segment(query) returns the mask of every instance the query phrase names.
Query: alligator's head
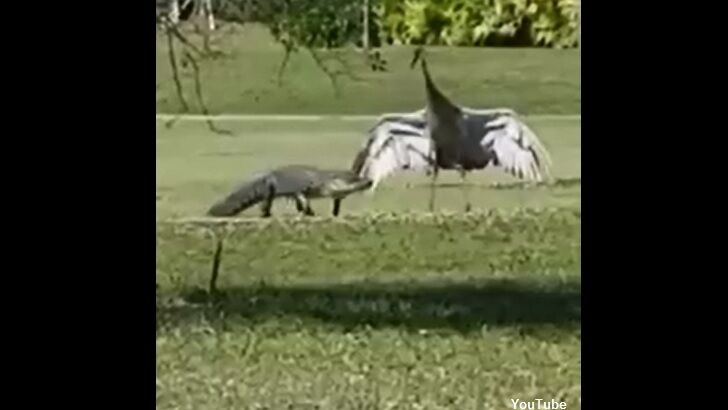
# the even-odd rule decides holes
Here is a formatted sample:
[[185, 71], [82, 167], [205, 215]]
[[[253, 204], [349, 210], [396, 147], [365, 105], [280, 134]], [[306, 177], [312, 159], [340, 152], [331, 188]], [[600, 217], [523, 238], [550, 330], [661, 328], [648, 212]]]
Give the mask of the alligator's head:
[[365, 190], [371, 187], [373, 182], [367, 178], [361, 177], [355, 173], [350, 171], [341, 171], [333, 175], [331, 179], [327, 181], [323, 189], [329, 196], [336, 197], [343, 197], [352, 193]]

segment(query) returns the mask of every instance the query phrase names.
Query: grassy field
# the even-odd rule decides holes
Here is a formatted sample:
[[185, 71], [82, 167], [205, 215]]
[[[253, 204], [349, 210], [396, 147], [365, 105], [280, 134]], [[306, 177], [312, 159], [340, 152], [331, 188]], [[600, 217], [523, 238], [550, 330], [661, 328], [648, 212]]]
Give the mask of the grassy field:
[[[429, 181], [423, 174], [403, 173], [385, 181], [374, 195], [358, 194], [344, 200], [341, 218], [329, 218], [330, 200], [313, 201], [316, 218], [300, 218], [291, 203], [277, 201], [272, 220], [255, 219], [228, 231], [218, 286], [221, 292], [213, 301], [200, 297], [208, 282], [213, 244], [209, 229], [179, 222], [179, 218], [201, 216], [211, 204], [255, 171], [298, 162], [329, 168], [348, 168], [372, 120], [275, 121], [269, 120], [218, 122], [233, 135], [212, 134], [203, 122], [181, 121], [169, 128], [157, 121], [157, 158], [157, 409], [335, 409], [512, 409], [511, 400], [553, 399], [565, 401], [568, 409], [581, 408], [580, 359], [580, 139], [580, 119], [525, 118], [552, 154], [556, 184], [527, 188], [494, 168], [469, 175], [474, 212], [466, 215], [458, 176], [453, 172], [442, 173], [435, 214], [425, 214]], [[415, 109], [423, 106], [421, 78], [406, 67], [412, 51], [402, 48], [385, 48], [391, 72], [375, 75], [356, 65], [365, 82], [342, 81], [342, 96], [335, 100], [329, 82], [307, 55], [294, 56], [282, 88], [274, 82], [281, 52], [260, 29], [253, 27], [218, 39], [232, 55], [204, 68], [208, 105], [217, 113], [327, 114], [338, 113], [367, 114]], [[579, 57], [575, 51], [435, 49], [430, 61], [437, 79], [456, 101], [476, 106], [507, 106], [529, 114], [579, 114]], [[177, 111], [161, 42], [158, 57], [157, 112]], [[256, 217], [258, 208], [244, 212], [243, 216]]]
[[223, 296], [213, 305], [191, 304], [183, 299], [193, 288], [207, 285], [212, 242], [202, 229], [181, 225], [159, 224], [157, 278], [162, 290], [157, 301], [157, 408], [169, 409], [459, 409], [510, 408], [510, 399], [552, 398], [567, 402], [567, 408], [580, 408], [580, 347], [579, 210], [563, 208], [548, 210], [496, 211], [465, 216], [417, 215], [350, 216], [338, 221], [297, 219], [265, 222], [238, 228], [228, 239], [220, 282]]
[[[341, 95], [336, 97], [329, 79], [316, 65], [312, 57], [304, 51], [291, 57], [283, 82], [279, 86], [277, 73], [284, 54], [282, 48], [273, 42], [266, 30], [254, 25], [224, 27], [213, 42], [215, 48], [228, 52], [228, 58], [202, 63], [206, 102], [213, 113], [293, 113], [297, 114], [320, 113], [379, 114], [383, 112], [399, 112], [418, 109], [423, 106], [424, 96], [421, 73], [408, 68], [413, 53], [409, 47], [384, 47], [381, 54], [388, 60], [388, 72], [371, 72], [360, 54], [355, 49], [326, 52], [328, 64], [335, 69], [343, 66], [331, 58], [341, 56], [358, 79], [340, 78]], [[430, 68], [437, 82], [447, 94], [460, 103], [476, 107], [507, 106], [526, 114], [576, 114], [580, 112], [580, 56], [577, 50], [455, 48], [433, 47], [428, 49]], [[179, 112], [180, 107], [174, 90], [164, 37], [159, 37], [157, 44], [157, 111], [161, 113]], [[185, 79], [188, 101], [194, 102], [192, 81], [190, 75]]]
[[[331, 167], [347, 167], [369, 122], [347, 121], [293, 122], [255, 121], [221, 123], [235, 133], [234, 137], [211, 134], [202, 122], [182, 122], [168, 130], [160, 123], [157, 135], [157, 281], [160, 287], [157, 305], [157, 408], [166, 409], [510, 409], [510, 399], [553, 398], [567, 402], [569, 408], [580, 408], [580, 165], [579, 120], [529, 120], [552, 153], [558, 186], [492, 189], [489, 183], [516, 181], [494, 170], [473, 174], [471, 195], [477, 211], [470, 215], [424, 215], [427, 177], [406, 173], [386, 181], [374, 196], [358, 195], [345, 200], [342, 219], [316, 218], [309, 221], [293, 215], [293, 204], [278, 202], [275, 219], [235, 229], [226, 243], [219, 286], [223, 296], [214, 304], [199, 304], [194, 291], [207, 286], [213, 243], [207, 230], [165, 221], [199, 214], [253, 170], [296, 161]], [[455, 174], [445, 173], [438, 196], [438, 209], [460, 212], [463, 202]], [[312, 203], [319, 214], [328, 215], [331, 204], [324, 200]], [[256, 217], [257, 208], [244, 214]]]
[[[246, 179], [251, 172], [286, 164], [301, 163], [330, 168], [349, 168], [371, 125], [370, 121], [253, 121], [221, 122], [220, 125], [235, 132], [233, 137], [211, 133], [203, 122], [182, 122], [167, 130], [160, 121], [157, 130], [157, 214], [160, 219], [202, 215], [212, 203]], [[557, 186], [526, 189], [510, 188], [495, 189], [489, 186], [493, 182], [513, 183], [518, 181], [495, 168], [471, 174], [467, 180], [476, 186], [471, 189], [470, 195], [475, 208], [554, 207], [559, 206], [580, 207], [580, 120], [528, 120], [550, 151], [554, 162], [554, 175], [560, 182]], [[384, 182], [374, 195], [360, 194], [351, 196], [343, 202], [342, 213], [358, 213], [376, 211], [420, 211], [426, 209], [429, 192], [428, 179], [423, 173], [402, 173]], [[438, 190], [437, 207], [442, 210], [461, 211], [464, 203], [461, 187], [452, 183], [460, 183], [456, 172], [443, 172], [440, 181], [442, 187]], [[329, 214], [332, 201], [320, 200], [313, 202], [314, 210], [320, 214]], [[293, 213], [296, 208], [287, 201], [277, 201], [273, 212]], [[243, 216], [255, 216], [260, 213], [257, 207], [244, 212]]]

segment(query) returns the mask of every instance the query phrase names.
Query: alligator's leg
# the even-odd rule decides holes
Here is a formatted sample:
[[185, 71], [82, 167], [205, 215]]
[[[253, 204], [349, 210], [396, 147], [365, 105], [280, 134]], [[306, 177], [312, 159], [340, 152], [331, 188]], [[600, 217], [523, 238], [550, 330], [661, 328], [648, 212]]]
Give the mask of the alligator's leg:
[[310, 201], [303, 194], [299, 193], [295, 197], [297, 209], [305, 215], [309, 216], [313, 216], [315, 215], [310, 205]]
[[342, 198], [335, 198], [333, 204], [333, 216], [336, 217], [339, 215], [340, 207], [342, 200]]
[[306, 209], [305, 211], [305, 215], [310, 216], [315, 216], [315, 214], [310, 205], [310, 202], [307, 201]]
[[295, 195], [297, 196], [294, 196], [294, 200], [296, 207], [297, 211], [300, 213], [304, 213], [305, 209], [305, 200], [302, 200], [299, 195]]
[[266, 197], [263, 201], [261, 205], [262, 217], [267, 218], [271, 216], [271, 210], [274, 198], [275, 198], [275, 188], [273, 184], [268, 184], [268, 191]]

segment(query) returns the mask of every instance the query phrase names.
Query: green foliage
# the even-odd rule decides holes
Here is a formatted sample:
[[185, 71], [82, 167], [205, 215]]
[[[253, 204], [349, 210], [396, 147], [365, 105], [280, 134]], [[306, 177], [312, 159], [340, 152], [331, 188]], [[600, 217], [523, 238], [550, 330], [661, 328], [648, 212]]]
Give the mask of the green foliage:
[[357, 40], [361, 35], [361, 9], [357, 3], [347, 0], [331, 0], [324, 2], [317, 0], [298, 0], [290, 2], [282, 8], [282, 12], [271, 16], [270, 26], [271, 32], [275, 38], [281, 40], [284, 44], [293, 42], [310, 47], [324, 47], [329, 48], [340, 47], [346, 44]]
[[559, 48], [574, 47], [578, 45], [579, 19], [579, 5], [578, 0], [555, 0], [550, 1], [539, 1], [535, 2], [529, 6], [528, 17], [532, 23], [531, 28], [531, 34], [536, 45], [554, 46]]
[[[370, 29], [370, 43], [375, 46], [381, 43], [463, 46], [537, 46], [561, 48], [577, 47], [578, 41], [578, 20], [579, 0], [371, 0]], [[256, 0], [229, 0], [220, 7], [219, 18], [240, 20], [239, 16], [244, 14], [248, 20], [258, 21], [268, 25], [276, 38], [312, 47], [340, 47], [347, 44], [360, 43], [362, 32], [362, 1], [340, 0], [299, 0], [295, 1], [277, 0], [270, 1]]]
[[381, 0], [376, 10], [376, 15], [381, 21], [381, 35], [386, 42], [396, 44], [419, 44], [460, 46], [529, 45], [563, 48], [576, 46], [578, 41], [578, 0]]
[[417, 44], [463, 46], [490, 46], [501, 45], [524, 46], [531, 45], [562, 48], [575, 47], [578, 41], [578, 0], [381, 0], [376, 10], [377, 18], [381, 20], [380, 34], [385, 42], [396, 44]]
[[250, 21], [260, 22], [268, 26], [274, 38], [285, 46], [294, 49], [300, 46], [305, 47], [334, 48], [360, 41], [362, 33], [361, 12], [361, 5], [358, 1], [342, 0], [297, 0], [293, 1], [283, 0], [229, 0], [222, 3], [218, 12], [218, 17], [227, 20], [243, 22]]

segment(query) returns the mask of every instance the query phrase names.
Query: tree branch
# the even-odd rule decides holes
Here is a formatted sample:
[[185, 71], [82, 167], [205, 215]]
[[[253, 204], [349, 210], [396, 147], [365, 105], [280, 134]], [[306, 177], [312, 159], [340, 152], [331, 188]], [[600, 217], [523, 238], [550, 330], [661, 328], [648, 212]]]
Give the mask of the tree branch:
[[191, 49], [201, 58], [209, 57], [211, 58], [226, 57], [225, 53], [219, 50], [212, 50], [210, 43], [210, 33], [206, 30], [202, 30], [198, 33], [202, 38], [203, 44], [201, 49], [186, 37], [179, 29], [178, 25], [168, 24], [169, 27], [174, 37], [178, 39], [181, 43]]
[[285, 53], [277, 74], [277, 82], [279, 87], [283, 86], [282, 85], [283, 79], [283, 75], [289, 61], [293, 48], [288, 44], [284, 45]]
[[165, 32], [167, 37], [168, 50], [169, 62], [171, 67], [178, 98], [182, 107], [182, 112], [189, 112], [189, 106], [184, 98], [182, 86], [177, 65], [175, 52], [174, 49], [174, 43], [170, 29], [171, 25], [166, 23], [166, 28]]
[[[178, 26], [171, 23], [168, 18], [164, 16], [156, 20], [164, 26], [167, 39], [169, 60], [172, 71], [173, 77], [178, 98], [182, 107], [182, 112], [188, 113], [191, 110], [184, 96], [174, 45], [174, 39], [178, 40], [185, 46], [182, 50], [184, 62], [189, 62], [193, 69], [195, 84], [195, 93], [198, 102], [204, 115], [210, 116], [210, 113], [204, 101], [198, 63], [191, 51], [193, 51], [202, 58], [215, 55], [209, 49], [209, 43], [205, 42], [209, 53], [203, 53], [179, 31]], [[216, 133], [227, 135], [232, 135], [231, 131], [219, 128], [215, 125], [211, 119], [207, 119], [207, 123], [210, 130]], [[179, 120], [178, 116], [171, 119], [165, 123], [166, 128], [170, 128]]]
[[[204, 101], [202, 93], [202, 89], [199, 72], [199, 67], [193, 55], [187, 50], [183, 51], [187, 60], [191, 65], [194, 71], [195, 91], [199, 105], [204, 115], [209, 116], [211, 115]], [[218, 128], [209, 117], [206, 121], [210, 130], [216, 133], [226, 135], [232, 135], [231, 131], [224, 129]]]
[[355, 74], [355, 70], [352, 67], [347, 59], [343, 57], [338, 53], [334, 53], [332, 58], [340, 64], [344, 68], [338, 71], [337, 75], [345, 76], [352, 81], [359, 82], [366, 82], [367, 80]]
[[319, 68], [327, 75], [333, 86], [336, 98], [339, 98], [341, 93], [338, 85], [338, 81], [337, 77], [339, 74], [330, 70], [324, 63], [317, 51], [314, 48], [310, 47], [307, 49], [313, 58]]
[[196, 53], [202, 57], [206, 54], [201, 50], [183, 35], [180, 31], [177, 25], [167, 24], [168, 29], [174, 37], [178, 39], [181, 43], [191, 49]]

